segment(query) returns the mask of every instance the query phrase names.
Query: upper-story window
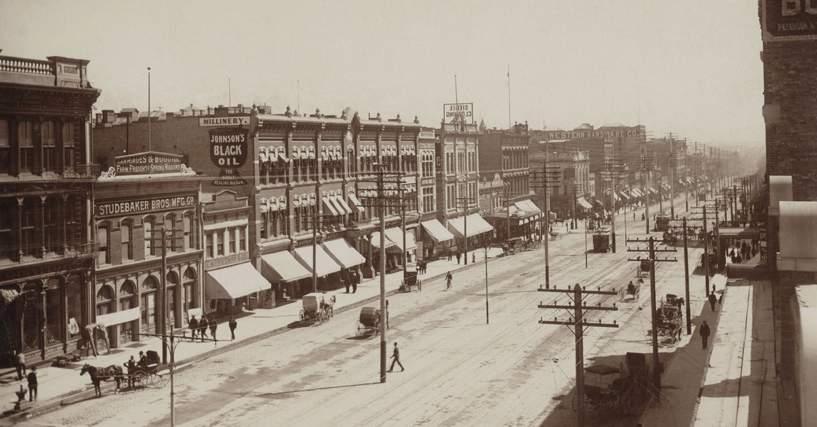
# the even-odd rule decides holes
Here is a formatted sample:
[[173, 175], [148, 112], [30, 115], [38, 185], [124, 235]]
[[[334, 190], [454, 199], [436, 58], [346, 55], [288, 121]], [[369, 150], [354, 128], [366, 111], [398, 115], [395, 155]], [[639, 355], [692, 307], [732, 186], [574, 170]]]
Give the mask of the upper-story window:
[[162, 236], [168, 239], [164, 243], [167, 249], [171, 251], [176, 251], [182, 249], [179, 244], [181, 236], [177, 234], [179, 230], [177, 228], [177, 216], [172, 213], [166, 215], [165, 220], [164, 231], [170, 236]]
[[155, 217], [149, 216], [144, 219], [143, 223], [144, 241], [144, 250], [145, 256], [156, 256], [157, 244], [156, 246], [155, 225]]
[[121, 253], [122, 258], [128, 260], [133, 260], [133, 221], [129, 219], [126, 219], [120, 222], [120, 231]]
[[75, 123], [71, 122], [67, 122], [63, 124], [62, 132], [63, 136], [63, 167], [67, 170], [73, 169], [76, 162], [75, 155], [76, 157], [76, 144]]
[[111, 264], [110, 238], [110, 225], [107, 223], [103, 223], [98, 226], [97, 231], [97, 263], [100, 265]]
[[9, 155], [10, 151], [10, 141], [8, 125], [8, 121], [4, 119], [0, 119], [0, 174], [8, 174], [10, 161]]
[[195, 235], [194, 230], [194, 220], [192, 212], [188, 212], [184, 214], [183, 223], [184, 241], [188, 248], [192, 249], [197, 247]]
[[45, 121], [41, 123], [41, 138], [43, 154], [42, 168], [44, 172], [49, 171], [56, 171], [57, 169], [55, 127], [53, 121]]
[[32, 123], [29, 121], [22, 121], [18, 123], [17, 130], [17, 138], [19, 149], [19, 172], [31, 172], [33, 168], [34, 158], [34, 152], [32, 132]]

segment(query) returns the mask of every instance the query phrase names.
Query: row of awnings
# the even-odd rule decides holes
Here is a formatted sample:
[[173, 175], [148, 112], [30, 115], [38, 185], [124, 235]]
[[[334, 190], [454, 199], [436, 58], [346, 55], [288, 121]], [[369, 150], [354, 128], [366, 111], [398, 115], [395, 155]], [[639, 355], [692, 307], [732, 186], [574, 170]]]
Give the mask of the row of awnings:
[[[391, 145], [381, 145], [380, 155], [385, 156], [397, 156], [398, 152], [402, 156], [413, 156], [417, 154], [414, 146], [401, 146], [398, 150], [398, 147]], [[377, 157], [378, 154], [376, 145], [365, 145], [359, 147], [358, 154], [358, 158], [367, 157]]]
[[[363, 211], [364, 207], [360, 201], [353, 193], [347, 195], [348, 201], [341, 195], [329, 195], [322, 197], [322, 203], [325, 215], [337, 216], [357, 213]], [[260, 203], [262, 212], [272, 212], [287, 209], [286, 197], [281, 197], [261, 198]], [[292, 203], [294, 207], [311, 206], [315, 206], [315, 198], [314, 194], [301, 194], [293, 196]]]
[[328, 241], [314, 247], [314, 264], [313, 263], [313, 246], [298, 247], [293, 251], [282, 251], [261, 256], [261, 272], [257, 270], [248, 262], [206, 272], [206, 295], [208, 299], [237, 299], [261, 291], [270, 290], [270, 283], [290, 282], [311, 277], [314, 265], [318, 276], [322, 277], [339, 271], [343, 268], [350, 268], [364, 263], [366, 259], [344, 239], [340, 238]]

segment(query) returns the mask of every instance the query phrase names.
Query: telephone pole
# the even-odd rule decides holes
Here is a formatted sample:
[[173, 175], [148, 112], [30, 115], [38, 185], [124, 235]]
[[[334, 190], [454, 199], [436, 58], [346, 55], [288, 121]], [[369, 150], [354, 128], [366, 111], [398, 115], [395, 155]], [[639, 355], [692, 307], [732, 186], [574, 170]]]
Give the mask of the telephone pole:
[[548, 154], [546, 150], [545, 161], [542, 172], [542, 176], [541, 183], [537, 178], [538, 172], [534, 170], [534, 189], [542, 188], [543, 194], [543, 204], [545, 208], [543, 221], [543, 232], [545, 264], [545, 289], [550, 287], [549, 251], [550, 225], [550, 201], [548, 172], [547, 170]]
[[458, 197], [456, 200], [458, 206], [461, 202], [463, 206], [463, 233], [464, 231], [463, 245], [464, 265], [468, 265], [468, 233], [467, 222], [468, 210], [469, 206], [472, 202], [472, 199], [468, 197]]
[[576, 410], [577, 426], [585, 427], [584, 395], [584, 368], [583, 339], [586, 330], [592, 327], [600, 327], [615, 328], [619, 326], [614, 320], [613, 323], [587, 321], [584, 317], [589, 311], [617, 311], [617, 306], [590, 306], [584, 301], [589, 295], [602, 295], [611, 296], [619, 294], [614, 290], [604, 291], [600, 289], [594, 290], [583, 289], [577, 282], [572, 289], [568, 288], [560, 289], [556, 287], [549, 289], [539, 288], [538, 291], [558, 293], [568, 296], [572, 303], [567, 305], [561, 304], [544, 304], [540, 301], [538, 308], [548, 309], [567, 310], [568, 320], [560, 320], [554, 316], [553, 320], [545, 320], [540, 317], [539, 324], [565, 325], [574, 335], [576, 358], [575, 364], [576, 374], [576, 396], [577, 406]]
[[653, 236], [646, 239], [633, 239], [628, 241], [628, 243], [649, 243], [647, 248], [640, 247], [632, 248], [628, 248], [628, 252], [648, 252], [648, 258], [642, 258], [640, 255], [635, 258], [628, 259], [628, 261], [635, 261], [640, 263], [648, 260], [650, 268], [651, 309], [651, 329], [652, 343], [653, 365], [653, 379], [657, 394], [660, 395], [661, 379], [660, 363], [658, 351], [657, 321], [656, 314], [657, 305], [656, 298], [655, 267], [655, 262], [677, 262], [677, 258], [657, 258], [655, 253], [668, 252], [675, 252], [675, 249], [655, 249], [655, 242]]

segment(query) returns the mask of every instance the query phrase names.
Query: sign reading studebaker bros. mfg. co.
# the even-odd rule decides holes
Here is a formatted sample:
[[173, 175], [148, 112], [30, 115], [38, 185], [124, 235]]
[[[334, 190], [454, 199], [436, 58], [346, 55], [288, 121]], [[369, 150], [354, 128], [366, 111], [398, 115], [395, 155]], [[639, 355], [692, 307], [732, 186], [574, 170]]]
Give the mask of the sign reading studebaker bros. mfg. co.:
[[210, 157], [213, 164], [219, 167], [221, 171], [219, 177], [213, 181], [214, 185], [224, 186], [245, 185], [246, 181], [242, 177], [239, 169], [245, 164], [248, 155], [249, 143], [249, 139], [247, 130], [243, 128], [220, 128], [209, 131], [209, 141]]
[[761, 0], [761, 21], [763, 41], [767, 42], [782, 41], [811, 40], [817, 39], [817, 0]]
[[95, 213], [97, 218], [103, 218], [120, 216], [137, 215], [182, 209], [196, 208], [196, 195], [192, 193], [173, 196], [162, 196], [123, 200], [101, 201], [95, 203]]

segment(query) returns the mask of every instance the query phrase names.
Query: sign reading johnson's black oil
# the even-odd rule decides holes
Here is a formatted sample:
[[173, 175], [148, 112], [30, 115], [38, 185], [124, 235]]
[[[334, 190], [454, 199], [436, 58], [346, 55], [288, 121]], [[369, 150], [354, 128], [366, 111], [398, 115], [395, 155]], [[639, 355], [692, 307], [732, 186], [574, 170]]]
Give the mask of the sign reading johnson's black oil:
[[220, 173], [218, 178], [212, 184], [219, 186], [226, 186], [247, 185], [246, 180], [242, 177], [239, 169], [243, 166], [247, 159], [248, 143], [248, 137], [247, 130], [242, 128], [220, 128], [209, 131], [209, 140], [210, 156], [212, 163], [220, 168]]

